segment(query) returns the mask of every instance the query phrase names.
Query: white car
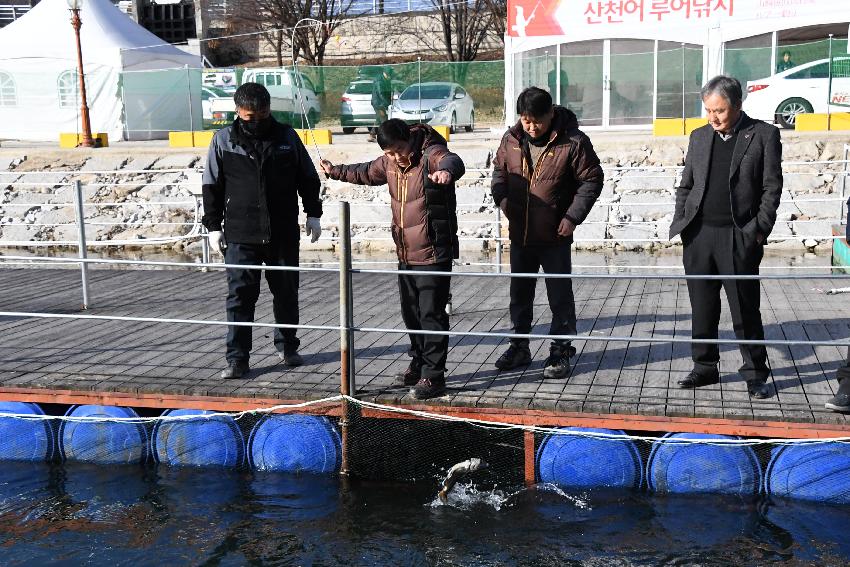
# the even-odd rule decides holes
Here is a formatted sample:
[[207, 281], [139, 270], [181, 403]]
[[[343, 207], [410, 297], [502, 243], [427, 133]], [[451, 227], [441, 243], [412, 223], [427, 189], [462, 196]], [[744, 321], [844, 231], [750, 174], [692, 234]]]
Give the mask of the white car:
[[770, 122], [774, 121], [785, 128], [794, 128], [796, 116], [802, 113], [848, 112], [850, 104], [850, 57], [833, 57], [832, 68], [832, 89], [829, 93], [829, 59], [821, 59], [797, 66], [767, 78], [747, 82], [747, 93], [743, 105], [744, 111], [752, 117]]
[[[278, 120], [289, 124], [296, 128], [306, 127], [306, 123], [303, 119], [305, 112], [309, 120], [310, 126], [314, 126], [321, 119], [321, 105], [316, 93], [316, 90], [309, 78], [300, 73], [296, 76], [295, 72], [288, 69], [270, 68], [268, 69], [254, 69], [246, 70], [242, 77], [242, 84], [249, 82], [256, 82], [266, 86], [270, 94], [272, 115]], [[214, 124], [223, 125], [233, 121], [235, 117], [235, 107], [231, 96], [229, 100], [225, 98], [212, 99], [211, 106]]]
[[389, 110], [389, 118], [400, 118], [409, 124], [422, 123], [427, 123], [431, 125], [448, 125], [452, 133], [456, 132], [459, 126], [463, 126], [468, 132], [473, 131], [475, 122], [474, 105], [472, 98], [459, 84], [446, 82], [429, 82], [413, 84], [406, 88], [393, 103]]
[[202, 92], [201, 98], [202, 112], [203, 119], [209, 121], [213, 120], [212, 99], [223, 98], [232, 101], [234, 90], [228, 91], [221, 88], [208, 86], [202, 86], [201, 92]]

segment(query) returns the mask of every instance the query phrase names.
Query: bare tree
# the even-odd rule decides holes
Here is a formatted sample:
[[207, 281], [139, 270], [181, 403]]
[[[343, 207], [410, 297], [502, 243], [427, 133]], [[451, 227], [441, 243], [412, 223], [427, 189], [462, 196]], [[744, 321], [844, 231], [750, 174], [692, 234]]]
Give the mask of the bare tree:
[[[352, 16], [354, 0], [239, 0], [236, 12], [239, 16], [234, 16], [245, 28], [260, 32], [262, 36], [275, 50], [278, 65], [283, 66], [285, 58], [293, 48], [292, 41], [294, 35], [294, 57], [303, 57], [309, 64], [319, 66], [323, 64], [327, 44], [333, 36], [334, 32], [344, 20]], [[322, 25], [314, 25], [309, 22], [301, 23], [293, 35], [292, 31], [298, 22], [306, 18], [311, 18], [318, 21]]]
[[447, 60], [453, 62], [463, 62], [475, 60], [482, 44], [488, 35], [493, 17], [488, 7], [488, 0], [431, 0], [432, 5], [436, 8], [436, 15], [441, 26], [443, 46]]
[[490, 35], [503, 44], [504, 44], [504, 36], [506, 31], [507, 19], [507, 0], [484, 0], [490, 13]]

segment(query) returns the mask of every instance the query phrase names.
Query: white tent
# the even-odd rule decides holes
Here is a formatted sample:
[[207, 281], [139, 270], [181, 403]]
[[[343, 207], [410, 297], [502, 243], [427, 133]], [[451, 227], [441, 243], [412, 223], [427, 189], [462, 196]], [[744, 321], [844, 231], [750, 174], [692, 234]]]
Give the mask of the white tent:
[[[107, 0], [83, 0], [81, 12], [81, 41], [92, 132], [107, 132], [111, 139], [147, 139], [167, 136], [167, 131], [196, 129], [201, 122], [200, 81], [200, 58], [168, 44], [133, 21]], [[24, 16], [0, 30], [0, 138], [31, 140], [58, 140], [59, 132], [78, 132], [80, 127], [76, 49], [70, 13], [66, 0], [43, 0]]]

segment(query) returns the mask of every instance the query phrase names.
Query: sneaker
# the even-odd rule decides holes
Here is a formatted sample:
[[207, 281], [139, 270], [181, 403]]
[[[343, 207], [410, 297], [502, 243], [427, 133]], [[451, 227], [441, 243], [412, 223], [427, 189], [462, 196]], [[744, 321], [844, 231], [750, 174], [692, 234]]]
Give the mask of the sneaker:
[[[839, 383], [839, 387], [836, 395], [828, 400], [825, 405], [826, 409], [839, 412], [850, 412], [850, 380], [843, 378]], [[839, 373], [843, 370], [839, 369]]]
[[531, 361], [531, 356], [529, 348], [527, 345], [519, 346], [511, 344], [505, 353], [499, 357], [495, 364], [496, 368], [500, 370], [508, 370], [529, 364]]
[[412, 360], [408, 367], [404, 372], [395, 374], [394, 378], [400, 383], [405, 386], [415, 386], [421, 378], [421, 365]]
[[555, 349], [550, 351], [550, 354], [545, 361], [543, 374], [544, 378], [563, 378], [569, 374], [571, 367], [569, 359], [570, 355], [569, 349]]
[[438, 379], [421, 378], [416, 384], [413, 390], [413, 396], [417, 399], [425, 399], [437, 397], [444, 395], [446, 391], [444, 380]]
[[249, 370], [249, 366], [247, 362], [241, 361], [227, 363], [229, 365], [222, 371], [220, 375], [222, 379], [238, 379], [243, 377]]
[[278, 352], [279, 358], [283, 361], [286, 366], [293, 367], [301, 366], [304, 362], [302, 356], [296, 351], [288, 353], [284, 352]]

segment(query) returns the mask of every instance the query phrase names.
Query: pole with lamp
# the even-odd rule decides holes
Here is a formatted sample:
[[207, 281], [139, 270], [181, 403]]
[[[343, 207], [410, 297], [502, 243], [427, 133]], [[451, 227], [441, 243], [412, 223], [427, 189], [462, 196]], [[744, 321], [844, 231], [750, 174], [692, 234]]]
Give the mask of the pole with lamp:
[[81, 105], [80, 109], [81, 115], [82, 138], [78, 146], [87, 147], [96, 147], [91, 135], [91, 131], [86, 91], [82, 54], [80, 36], [80, 30], [82, 23], [79, 15], [82, 3], [82, 0], [67, 0], [68, 5], [72, 14], [71, 23], [75, 33], [78, 68], [79, 88], [81, 96]]

